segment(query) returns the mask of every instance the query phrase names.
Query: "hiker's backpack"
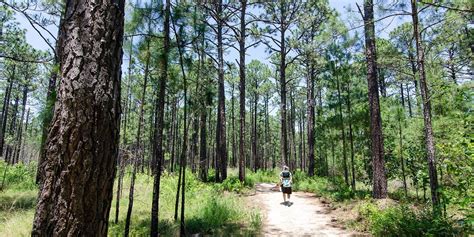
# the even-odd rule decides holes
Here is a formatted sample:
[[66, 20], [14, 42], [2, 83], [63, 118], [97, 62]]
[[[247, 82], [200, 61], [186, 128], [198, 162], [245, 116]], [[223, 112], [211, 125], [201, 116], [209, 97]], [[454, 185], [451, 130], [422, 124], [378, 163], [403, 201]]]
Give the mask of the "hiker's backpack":
[[291, 174], [289, 171], [282, 171], [282, 177], [285, 178], [290, 178]]
[[283, 179], [282, 182], [282, 186], [285, 187], [291, 187], [290, 180], [291, 173], [288, 171], [282, 171], [281, 175]]

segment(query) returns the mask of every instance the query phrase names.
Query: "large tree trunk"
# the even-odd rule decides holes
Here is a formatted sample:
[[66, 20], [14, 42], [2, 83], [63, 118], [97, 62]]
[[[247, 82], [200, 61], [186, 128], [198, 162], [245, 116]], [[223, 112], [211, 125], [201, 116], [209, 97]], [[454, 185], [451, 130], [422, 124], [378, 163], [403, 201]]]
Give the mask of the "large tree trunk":
[[61, 66], [61, 80], [57, 105], [46, 143], [45, 178], [39, 194], [32, 232], [32, 236], [107, 236], [108, 224], [119, 139], [120, 107], [120, 85], [124, 13], [124, 0], [112, 1], [106, 0], [99, 4], [89, 0], [80, 1], [67, 1], [66, 6], [66, 17], [63, 24], [64, 32], [63, 52], [60, 56]]
[[150, 235], [153, 237], [158, 236], [158, 225], [159, 205], [160, 185], [163, 157], [163, 139], [164, 117], [164, 111], [166, 92], [166, 86], [168, 71], [168, 56], [170, 48], [170, 0], [166, 0], [164, 24], [164, 30], [163, 51], [159, 59], [159, 64], [161, 73], [159, 81], [159, 91], [156, 99], [155, 136], [155, 145], [154, 149], [156, 165], [153, 170], [154, 179], [153, 188], [151, 219], [151, 224]]
[[364, 0], [364, 17], [365, 43], [366, 48], [367, 70], [368, 90], [370, 117], [371, 146], [373, 175], [373, 198], [385, 198], [387, 195], [387, 181], [385, 171], [384, 151], [383, 144], [382, 122], [380, 110], [380, 106], [378, 90], [376, 53], [375, 34], [373, 4], [373, 0]]
[[418, 65], [420, 86], [421, 94], [423, 105], [423, 112], [424, 124], [427, 159], [429, 174], [430, 185], [433, 207], [438, 210], [439, 203], [438, 182], [436, 165], [435, 146], [434, 136], [433, 131], [431, 117], [431, 109], [430, 96], [426, 78], [425, 70], [424, 65], [424, 50], [422, 45], [420, 33], [418, 28], [419, 26], [418, 18], [417, 3], [415, 0], [411, 0], [412, 13], [413, 27], [414, 33], [413, 33], [416, 43], [417, 59]]

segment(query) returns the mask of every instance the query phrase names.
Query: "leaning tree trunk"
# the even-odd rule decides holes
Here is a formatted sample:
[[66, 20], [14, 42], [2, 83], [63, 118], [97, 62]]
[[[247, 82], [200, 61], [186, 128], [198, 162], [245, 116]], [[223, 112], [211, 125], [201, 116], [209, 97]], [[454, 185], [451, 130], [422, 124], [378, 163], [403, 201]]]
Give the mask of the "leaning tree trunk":
[[427, 159], [429, 174], [430, 185], [433, 207], [438, 210], [439, 203], [438, 182], [436, 165], [435, 146], [434, 136], [433, 131], [431, 117], [431, 107], [429, 91], [427, 84], [425, 71], [424, 64], [424, 51], [423, 47], [421, 43], [421, 38], [420, 33], [418, 28], [419, 26], [418, 18], [417, 3], [415, 0], [411, 0], [412, 13], [414, 36], [416, 43], [417, 58], [419, 75], [420, 87], [421, 94], [423, 105], [423, 112], [424, 124]]
[[370, 119], [371, 146], [373, 173], [373, 198], [385, 198], [387, 195], [387, 181], [385, 171], [384, 151], [383, 144], [382, 122], [380, 110], [380, 106], [378, 90], [376, 53], [375, 32], [373, 9], [373, 0], [364, 0], [364, 20], [365, 42], [366, 50], [367, 70], [368, 92], [369, 101]]
[[100, 5], [90, 0], [77, 0], [66, 2], [66, 17], [63, 24], [64, 32], [63, 54], [60, 55], [61, 65], [60, 83], [58, 101], [46, 143], [45, 177], [39, 194], [32, 232], [32, 236], [107, 236], [108, 224], [119, 139], [120, 107], [120, 89], [124, 10], [125, 0], [110, 1], [104, 0]]

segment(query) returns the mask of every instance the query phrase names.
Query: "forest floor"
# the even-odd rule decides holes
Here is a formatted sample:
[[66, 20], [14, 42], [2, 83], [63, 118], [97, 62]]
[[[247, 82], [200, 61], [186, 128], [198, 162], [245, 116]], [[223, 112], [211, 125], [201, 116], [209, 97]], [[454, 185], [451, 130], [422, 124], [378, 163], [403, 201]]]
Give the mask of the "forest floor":
[[255, 189], [255, 195], [249, 196], [250, 205], [259, 208], [264, 218], [262, 229], [262, 236], [366, 236], [366, 235], [348, 230], [338, 225], [335, 218], [331, 212], [331, 209], [324, 205], [318, 197], [311, 193], [303, 192], [294, 192], [291, 196], [291, 201], [292, 205], [285, 205], [281, 192], [274, 188], [276, 184], [268, 183], [257, 183]]

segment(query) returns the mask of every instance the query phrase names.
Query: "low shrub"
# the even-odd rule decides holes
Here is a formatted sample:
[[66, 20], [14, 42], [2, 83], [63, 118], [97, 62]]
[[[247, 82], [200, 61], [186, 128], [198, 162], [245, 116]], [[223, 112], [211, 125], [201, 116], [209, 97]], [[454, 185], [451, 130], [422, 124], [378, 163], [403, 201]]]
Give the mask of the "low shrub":
[[451, 219], [442, 216], [436, 215], [429, 209], [416, 210], [404, 204], [395, 205], [381, 209], [375, 204], [369, 202], [363, 204], [358, 207], [358, 212], [360, 216], [364, 221], [366, 225], [366, 230], [368, 230], [375, 236], [463, 236], [465, 233], [465, 227], [459, 226]]
[[33, 164], [26, 165], [21, 163], [13, 165], [6, 165], [5, 161], [0, 161], [0, 185], [4, 184], [3, 185], [3, 189], [28, 190], [34, 190], [37, 188], [35, 182], [36, 170], [36, 166]]

